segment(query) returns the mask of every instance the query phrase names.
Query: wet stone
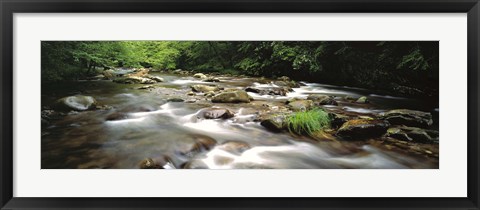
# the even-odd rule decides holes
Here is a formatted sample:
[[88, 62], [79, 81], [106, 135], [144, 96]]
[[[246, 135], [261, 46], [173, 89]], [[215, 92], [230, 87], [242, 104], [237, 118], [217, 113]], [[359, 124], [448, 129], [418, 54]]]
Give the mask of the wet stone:
[[356, 100], [356, 103], [363, 103], [361, 104], [369, 103], [369, 101], [367, 97], [365, 96], [363, 96], [359, 98]]
[[294, 111], [305, 111], [311, 109], [313, 106], [313, 101], [309, 100], [296, 100], [289, 103], [288, 104], [289, 108], [293, 110]]
[[336, 134], [344, 139], [349, 139], [353, 140], [358, 139], [365, 139], [370, 138], [379, 137], [386, 133], [389, 126], [389, 122], [378, 120], [353, 119], [355, 120], [350, 120], [344, 123], [338, 130]]
[[143, 160], [142, 160], [139, 165], [140, 169], [163, 169], [163, 167], [162, 167], [156, 163], [154, 161], [152, 158], [147, 158]]
[[197, 92], [202, 92], [219, 91], [220, 89], [220, 88], [216, 86], [204, 85], [193, 85], [191, 86], [192, 90], [192, 91]]
[[403, 109], [395, 109], [397, 110], [392, 110], [381, 114], [381, 118], [386, 120], [390, 123], [394, 125], [402, 125], [414, 127], [426, 128], [432, 125], [433, 123], [432, 117], [431, 113], [413, 110]]
[[248, 94], [245, 91], [241, 90], [234, 90], [236, 91], [232, 91], [224, 92], [220, 93], [214, 96], [213, 95], [212, 102], [215, 103], [246, 103], [250, 102], [250, 98]]
[[311, 100], [312, 101], [317, 105], [333, 105], [337, 106], [338, 105], [337, 101], [334, 100], [334, 97], [329, 96], [320, 94], [312, 94], [307, 97], [307, 100]]
[[260, 124], [264, 127], [271, 131], [275, 132], [279, 132], [286, 129], [287, 128], [286, 123], [286, 116], [282, 115], [274, 115], [276, 116], [272, 116], [262, 121], [261, 122]]
[[251, 148], [251, 147], [248, 143], [241, 141], [227, 141], [223, 143], [216, 148], [221, 149], [228, 152], [236, 154], [240, 154], [247, 150]]
[[234, 117], [234, 113], [231, 111], [227, 109], [223, 108], [209, 108], [202, 110], [197, 116], [198, 118], [202, 119], [228, 119]]
[[70, 96], [62, 98], [58, 100], [57, 101], [55, 105], [55, 109], [63, 111], [84, 111], [93, 109], [96, 107], [97, 101], [92, 97], [90, 96], [77, 95], [73, 96]]

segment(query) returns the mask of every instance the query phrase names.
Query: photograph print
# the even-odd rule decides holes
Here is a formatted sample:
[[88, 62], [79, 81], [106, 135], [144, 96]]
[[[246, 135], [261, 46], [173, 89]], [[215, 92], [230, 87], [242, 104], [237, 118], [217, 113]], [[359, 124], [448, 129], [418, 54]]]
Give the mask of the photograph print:
[[41, 169], [360, 169], [439, 169], [439, 41], [177, 41], [153, 40], [149, 41], [41, 41]]

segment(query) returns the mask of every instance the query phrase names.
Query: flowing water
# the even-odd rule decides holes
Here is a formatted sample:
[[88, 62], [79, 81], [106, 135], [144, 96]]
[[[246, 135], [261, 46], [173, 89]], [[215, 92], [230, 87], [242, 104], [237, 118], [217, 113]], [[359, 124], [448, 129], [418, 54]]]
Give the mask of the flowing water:
[[[114, 108], [70, 113], [42, 126], [42, 168], [139, 168], [139, 163], [146, 158], [151, 158], [167, 169], [182, 168], [187, 163], [192, 167], [219, 169], [250, 168], [281, 168], [285, 169], [322, 168], [438, 168], [438, 157], [427, 156], [383, 144], [380, 140], [356, 141], [352, 142], [333, 139], [322, 141], [317, 141], [304, 137], [294, 136], [288, 133], [274, 133], [267, 130], [254, 120], [260, 109], [264, 108], [266, 102], [273, 110], [291, 97], [306, 98], [308, 94], [319, 93], [340, 97], [367, 95], [372, 103], [366, 105], [340, 101], [339, 106], [325, 106], [326, 109], [349, 114], [367, 116], [380, 113], [390, 109], [405, 108], [432, 112], [438, 129], [438, 105], [428, 100], [401, 98], [380, 94], [374, 91], [356, 88], [307, 83], [284, 96], [270, 96], [248, 93], [256, 100], [247, 104], [213, 104], [203, 97], [186, 95], [191, 84], [217, 84], [227, 88], [244, 88], [248, 86], [267, 87], [276, 85], [267, 81], [255, 78], [219, 77], [221, 81], [217, 83], [204, 82], [189, 76], [162, 74], [154, 74], [164, 78], [166, 82], [155, 84], [155, 89], [141, 90], [137, 88], [145, 85], [118, 84], [110, 81], [83, 81], [42, 85], [42, 106], [49, 107], [58, 99], [66, 96], [79, 94], [92, 96], [100, 103]], [[197, 119], [196, 114], [204, 109], [211, 107], [225, 107], [235, 112], [235, 117], [228, 119]], [[211, 149], [193, 153], [187, 151], [200, 139], [213, 139], [218, 143]], [[247, 143], [251, 147], [240, 153], [223, 148], [221, 143], [236, 141]], [[196, 99], [196, 103], [176, 102], [168, 102], [172, 98]], [[431, 147], [438, 150], [438, 144]]]

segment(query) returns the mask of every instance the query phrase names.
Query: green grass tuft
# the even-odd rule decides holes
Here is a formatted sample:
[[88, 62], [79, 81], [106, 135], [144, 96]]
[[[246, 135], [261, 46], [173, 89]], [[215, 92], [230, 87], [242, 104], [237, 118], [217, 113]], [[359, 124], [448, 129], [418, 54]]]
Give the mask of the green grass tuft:
[[291, 115], [287, 118], [287, 125], [290, 132], [295, 134], [304, 135], [310, 135], [310, 136], [314, 133], [330, 126], [330, 119], [327, 112], [320, 109], [314, 109], [308, 111], [296, 112]]

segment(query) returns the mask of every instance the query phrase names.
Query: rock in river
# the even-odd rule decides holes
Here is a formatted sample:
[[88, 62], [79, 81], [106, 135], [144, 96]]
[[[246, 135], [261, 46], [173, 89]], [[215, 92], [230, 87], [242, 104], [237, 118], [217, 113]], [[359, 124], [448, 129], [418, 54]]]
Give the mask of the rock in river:
[[113, 82], [127, 84], [153, 84], [157, 82], [153, 80], [148, 78], [133, 76], [129, 76], [127, 77], [121, 77], [113, 80]]
[[431, 114], [427, 112], [418, 111], [405, 109], [395, 109], [397, 110], [393, 110], [383, 113], [382, 112], [381, 118], [387, 120], [390, 124], [397, 125], [405, 125], [407, 126], [424, 128], [431, 126], [433, 123]]
[[76, 95], [75, 96], [71, 96], [65, 97], [60, 99], [56, 101], [55, 107], [57, 110], [68, 111], [74, 110], [75, 111], [81, 111], [90, 110], [95, 108], [97, 103], [95, 99], [90, 96]]
[[379, 137], [383, 135], [388, 130], [389, 124], [387, 121], [377, 120], [353, 119], [355, 120], [350, 120], [344, 123], [339, 129], [336, 134], [337, 135], [345, 139], [363, 139], [368, 138]]
[[222, 144], [216, 147], [218, 148], [228, 152], [236, 154], [240, 154], [247, 150], [251, 148], [251, 147], [248, 143], [241, 141], [227, 141]]
[[202, 119], [220, 119], [218, 118], [225, 119], [232, 118], [234, 115], [234, 113], [229, 110], [225, 108], [206, 108], [208, 109], [204, 109], [197, 114], [197, 117]]
[[197, 73], [193, 75], [194, 78], [207, 79], [207, 76], [205, 74], [201, 73]]
[[369, 101], [367, 97], [365, 96], [363, 96], [359, 98], [356, 100], [356, 103], [361, 103], [366, 104], [364, 103], [369, 103]]
[[437, 131], [429, 130], [425, 130], [420, 128], [412, 127], [400, 126], [402, 127], [396, 127], [392, 128], [388, 128], [386, 136], [405, 141], [409, 141], [423, 143], [433, 143], [437, 141], [438, 141], [438, 133]]
[[223, 92], [216, 95], [212, 97], [212, 102], [217, 103], [248, 103], [250, 102], [250, 98], [246, 91], [240, 90], [232, 90], [234, 91]]
[[328, 115], [331, 121], [330, 123], [332, 128], [338, 128], [340, 127], [346, 122], [350, 119], [350, 117], [342, 114], [339, 114], [331, 112], [332, 113], [328, 113]]
[[285, 95], [289, 92], [290, 88], [282, 87], [276, 87], [262, 88], [252, 87], [248, 87], [244, 90], [247, 92], [250, 92], [257, 93], [261, 95], [274, 95], [287, 96]]
[[162, 77], [150, 75], [145, 75], [144, 77], [155, 81], [158, 82], [164, 82], [164, 79]]
[[278, 132], [283, 130], [286, 129], [286, 122], [285, 124], [286, 117], [283, 115], [274, 115], [276, 116], [272, 116], [262, 121], [260, 124], [266, 128], [271, 131]]
[[338, 105], [338, 104], [333, 98], [333, 97], [327, 95], [319, 94], [312, 94], [307, 97], [308, 100], [312, 100], [315, 104], [320, 105]]
[[202, 92], [219, 91], [220, 89], [220, 88], [216, 86], [204, 85], [192, 85], [191, 87], [193, 91], [198, 92]]
[[141, 166], [138, 166], [142, 169], [163, 169], [163, 167], [159, 166], [161, 165], [155, 163], [153, 159], [149, 158], [145, 158], [147, 159], [142, 160], [139, 165]]
[[309, 100], [295, 100], [293, 101], [288, 103], [288, 107], [294, 111], [305, 111], [311, 109], [313, 106], [313, 101]]
[[197, 134], [193, 135], [192, 134], [193, 140], [192, 144], [186, 145], [188, 144], [182, 145], [182, 147], [177, 152], [182, 155], [189, 157], [192, 157], [199, 153], [203, 151], [207, 151], [211, 149], [217, 144], [216, 140], [208, 136]]

